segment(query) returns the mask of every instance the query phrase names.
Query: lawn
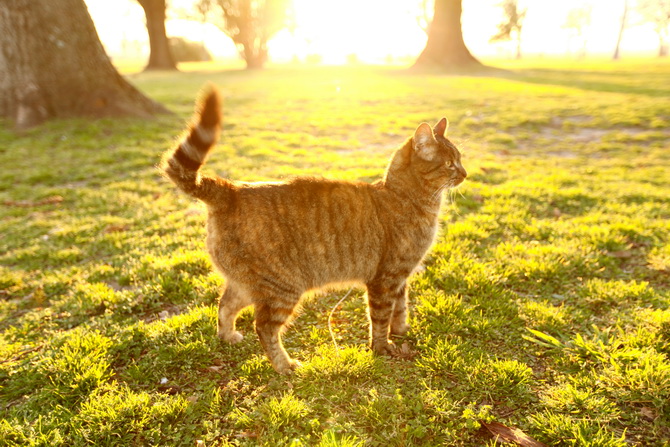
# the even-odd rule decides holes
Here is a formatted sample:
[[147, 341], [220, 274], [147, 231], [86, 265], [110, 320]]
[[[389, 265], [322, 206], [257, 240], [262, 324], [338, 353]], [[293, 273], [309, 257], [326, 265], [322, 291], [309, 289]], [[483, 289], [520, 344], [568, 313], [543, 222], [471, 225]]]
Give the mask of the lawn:
[[[0, 446], [150, 445], [219, 446], [472, 446], [495, 445], [479, 421], [515, 427], [549, 446], [669, 446], [670, 430], [670, 62], [646, 61], [581, 65], [554, 62], [510, 66], [510, 73], [495, 76], [453, 77], [368, 68], [273, 68], [257, 72], [209, 70], [129, 75], [131, 82], [175, 113], [154, 119], [68, 120], [48, 123], [19, 135], [5, 121], [0, 128]], [[224, 96], [224, 132], [204, 171], [251, 182], [304, 174], [371, 181], [380, 177], [391, 154], [421, 122], [450, 118], [449, 136], [460, 147], [469, 178], [445, 200], [440, 234], [424, 266], [411, 280], [411, 332], [395, 342], [404, 347], [405, 358], [381, 358], [370, 353], [364, 291], [356, 289], [335, 309], [346, 288], [309, 298], [284, 339], [288, 352], [304, 365], [291, 376], [277, 376], [264, 355], [253, 330], [253, 310], [244, 311], [237, 325], [247, 335], [240, 345], [230, 346], [216, 339], [216, 299], [223, 284], [204, 251], [205, 209], [164, 181], [155, 167], [163, 151], [173, 143], [193, 109], [194, 96], [208, 80], [219, 86]]]

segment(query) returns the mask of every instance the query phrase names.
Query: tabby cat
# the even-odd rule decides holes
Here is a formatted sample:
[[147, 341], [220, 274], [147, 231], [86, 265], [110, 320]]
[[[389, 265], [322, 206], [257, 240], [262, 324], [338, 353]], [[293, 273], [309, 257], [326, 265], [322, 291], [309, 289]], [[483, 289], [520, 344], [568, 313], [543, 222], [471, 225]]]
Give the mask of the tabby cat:
[[199, 170], [219, 136], [221, 123], [220, 97], [213, 86], [203, 96], [191, 125], [178, 145], [165, 154], [161, 169], [181, 190], [205, 203], [208, 209], [207, 238], [206, 244], [213, 263], [226, 279], [225, 289], [219, 299], [218, 314], [218, 336], [229, 343], [241, 342], [243, 335], [235, 329], [235, 320], [241, 310], [250, 305], [255, 305], [255, 328], [262, 346], [276, 371], [285, 374], [299, 365], [287, 355], [279, 336], [305, 292], [335, 283], [363, 283], [367, 288], [371, 347], [374, 352], [392, 354], [394, 349], [388, 334], [401, 335], [407, 333], [407, 277], [420, 262], [435, 238], [443, 190], [454, 187], [466, 178], [459, 151], [445, 136], [446, 119], [440, 120], [434, 128], [423, 122], [391, 159], [383, 179], [371, 184], [309, 177], [299, 177], [272, 183], [247, 183], [216, 177], [200, 176]]

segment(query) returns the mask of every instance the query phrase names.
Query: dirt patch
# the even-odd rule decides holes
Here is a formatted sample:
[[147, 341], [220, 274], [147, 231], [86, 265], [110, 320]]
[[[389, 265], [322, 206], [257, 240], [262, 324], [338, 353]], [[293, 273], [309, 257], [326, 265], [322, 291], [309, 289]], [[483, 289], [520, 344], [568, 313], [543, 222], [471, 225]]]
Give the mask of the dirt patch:
[[[570, 142], [587, 143], [600, 142], [605, 135], [616, 133], [634, 136], [650, 132], [655, 132], [655, 130], [637, 127], [615, 128], [606, 129], [598, 128], [575, 128], [568, 130], [564, 130], [551, 126], [541, 128], [540, 133], [543, 137], [552, 138], [559, 138], [564, 139]], [[669, 137], [670, 137], [670, 131], [661, 131]]]
[[602, 137], [611, 132], [611, 130], [603, 129], [583, 128], [579, 128], [581, 129], [576, 129], [566, 135], [567, 139], [573, 142], [578, 142], [587, 143], [600, 141]]

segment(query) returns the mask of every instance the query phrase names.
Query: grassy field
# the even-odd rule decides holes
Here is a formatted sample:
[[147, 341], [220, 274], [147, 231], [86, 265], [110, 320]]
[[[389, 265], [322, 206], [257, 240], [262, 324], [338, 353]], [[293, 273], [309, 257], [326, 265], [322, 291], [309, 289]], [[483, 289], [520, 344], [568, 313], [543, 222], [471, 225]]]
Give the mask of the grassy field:
[[[274, 68], [262, 72], [224, 71], [136, 74], [129, 79], [176, 114], [150, 120], [55, 121], [19, 135], [0, 122], [0, 446], [152, 445], [379, 446], [495, 445], [478, 421], [497, 421], [554, 446], [669, 446], [670, 429], [670, 62], [641, 61], [625, 64], [514, 66], [509, 74], [496, 77], [447, 77], [370, 69]], [[238, 325], [247, 336], [241, 345], [229, 346], [216, 339], [216, 302], [223, 280], [213, 272], [204, 250], [204, 209], [160, 177], [154, 165], [182, 128], [198, 90], [208, 80], [220, 86], [225, 99], [224, 136], [204, 171], [253, 182], [301, 174], [370, 181], [379, 178], [391, 153], [422, 122], [450, 118], [450, 136], [461, 148], [469, 178], [445, 203], [440, 238], [411, 284], [413, 331], [397, 342], [411, 353], [404, 359], [379, 358], [368, 350], [364, 291], [356, 289], [333, 314], [334, 346], [328, 328], [329, 314], [346, 289], [310, 299], [284, 339], [290, 354], [305, 365], [290, 377], [278, 376], [270, 366], [253, 331], [253, 310], [245, 311]]]

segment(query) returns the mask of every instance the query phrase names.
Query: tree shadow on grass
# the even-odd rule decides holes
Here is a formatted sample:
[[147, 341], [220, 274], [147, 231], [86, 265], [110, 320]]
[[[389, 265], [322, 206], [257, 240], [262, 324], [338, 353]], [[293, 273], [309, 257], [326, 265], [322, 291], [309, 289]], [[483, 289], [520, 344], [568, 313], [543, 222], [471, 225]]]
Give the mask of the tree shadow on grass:
[[508, 77], [525, 82], [536, 84], [554, 85], [598, 92], [634, 94], [652, 97], [667, 97], [670, 93], [668, 75], [661, 73], [645, 73], [645, 83], [638, 83], [635, 72], [610, 71], [612, 72], [599, 71], [545, 69], [528, 69], [509, 72]]

